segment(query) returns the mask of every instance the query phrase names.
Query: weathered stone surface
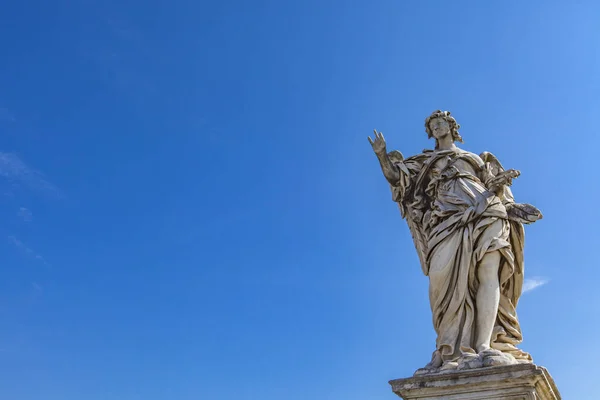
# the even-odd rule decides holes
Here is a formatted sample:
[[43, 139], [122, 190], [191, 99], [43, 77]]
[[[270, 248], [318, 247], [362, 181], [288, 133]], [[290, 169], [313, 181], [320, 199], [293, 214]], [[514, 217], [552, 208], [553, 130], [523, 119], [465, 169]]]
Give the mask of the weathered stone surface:
[[419, 375], [527, 363], [532, 363], [532, 357], [518, 347], [523, 340], [516, 310], [522, 291], [524, 272], [524, 224], [530, 224], [542, 218], [541, 212], [534, 206], [516, 201], [510, 188], [512, 181], [520, 175], [519, 170], [505, 169], [493, 154], [485, 151], [479, 155], [460, 149], [454, 142], [462, 142], [458, 124], [449, 112], [437, 110], [424, 121], [428, 137], [435, 139], [435, 148], [405, 159], [400, 151], [388, 151], [384, 135], [375, 130], [375, 138], [369, 140], [392, 191], [392, 195], [409, 227], [420, 259], [423, 272], [429, 277], [429, 296], [437, 338], [431, 361], [415, 373]]
[[411, 378], [394, 380], [390, 381], [394, 393], [406, 400], [418, 399], [423, 400], [550, 400], [560, 400], [561, 396], [551, 376], [545, 368], [531, 364], [519, 364], [506, 366], [482, 368], [470, 370], [417, 376]]

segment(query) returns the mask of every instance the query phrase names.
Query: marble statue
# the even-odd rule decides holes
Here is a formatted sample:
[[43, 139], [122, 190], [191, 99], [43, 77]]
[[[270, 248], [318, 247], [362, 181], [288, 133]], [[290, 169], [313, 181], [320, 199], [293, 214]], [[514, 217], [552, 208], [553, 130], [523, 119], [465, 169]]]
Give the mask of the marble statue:
[[398, 203], [402, 217], [406, 220], [412, 235], [424, 274], [429, 277], [429, 296], [434, 328], [437, 335], [436, 348], [429, 363], [414, 374], [431, 374], [490, 366], [532, 363], [530, 355], [516, 347], [523, 339], [516, 312], [516, 307], [522, 291], [524, 266], [523, 261], [524, 233], [523, 224], [532, 223], [542, 218], [540, 211], [532, 205], [516, 203], [509, 187], [521, 172], [511, 169], [505, 170], [495, 156], [488, 152], [477, 155], [457, 147], [455, 142], [462, 142], [458, 124], [450, 112], [437, 110], [425, 120], [425, 129], [429, 138], [435, 138], [435, 148], [405, 159], [399, 151], [388, 152], [383, 134], [376, 131], [374, 139], [368, 138], [377, 157], [384, 175], [391, 187], [393, 200]]

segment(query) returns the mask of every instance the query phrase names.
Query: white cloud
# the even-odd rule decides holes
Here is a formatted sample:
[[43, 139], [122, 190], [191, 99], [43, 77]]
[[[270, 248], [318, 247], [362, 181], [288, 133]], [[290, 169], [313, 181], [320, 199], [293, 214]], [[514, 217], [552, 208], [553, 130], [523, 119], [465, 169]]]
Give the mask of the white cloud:
[[49, 265], [43, 257], [35, 252], [34, 250], [29, 247], [20, 240], [11, 234], [8, 238], [9, 242], [13, 244], [18, 250], [35, 259], [47, 266], [49, 266]]
[[522, 292], [525, 293], [533, 290], [548, 283], [549, 282], [548, 280], [544, 278], [535, 277], [533, 278], [525, 279], [523, 285]]
[[34, 254], [32, 249], [28, 247], [21, 241], [14, 236], [10, 235], [12, 236], [8, 236], [8, 240], [14, 245], [22, 251], [23, 251], [28, 254]]
[[0, 152], [0, 177], [3, 177], [13, 183], [19, 183], [29, 187], [29, 189], [57, 197], [63, 197], [61, 191], [53, 184], [44, 178], [43, 174], [31, 168], [19, 158], [16, 154], [12, 153]]

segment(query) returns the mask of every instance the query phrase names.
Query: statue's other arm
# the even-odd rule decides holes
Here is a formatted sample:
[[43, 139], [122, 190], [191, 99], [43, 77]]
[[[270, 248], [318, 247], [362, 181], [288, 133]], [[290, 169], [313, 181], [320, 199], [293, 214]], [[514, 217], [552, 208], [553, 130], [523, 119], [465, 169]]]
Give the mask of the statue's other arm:
[[514, 199], [509, 188], [512, 184], [512, 180], [520, 176], [520, 171], [512, 169], [506, 170], [504, 169], [497, 158], [492, 154], [488, 152], [485, 152], [481, 154], [479, 159], [483, 162], [481, 174], [481, 178], [488, 190], [492, 191], [501, 198], [504, 203], [513, 203]]
[[516, 203], [509, 187], [512, 183], [512, 180], [520, 175], [519, 171], [511, 169], [505, 170], [495, 156], [488, 152], [484, 152], [480, 156], [484, 163], [483, 179], [489, 190], [493, 190], [502, 200], [506, 206], [509, 219], [520, 223], [529, 224], [543, 218], [542, 213], [535, 207], [529, 204]]

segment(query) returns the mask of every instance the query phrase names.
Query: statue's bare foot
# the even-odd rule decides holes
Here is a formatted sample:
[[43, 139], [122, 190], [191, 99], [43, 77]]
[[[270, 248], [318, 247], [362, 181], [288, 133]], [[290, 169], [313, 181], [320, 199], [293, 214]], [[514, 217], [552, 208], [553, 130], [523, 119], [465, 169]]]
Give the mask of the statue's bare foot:
[[497, 356], [501, 356], [506, 353], [503, 353], [502, 351], [494, 349], [488, 347], [487, 349], [481, 350], [479, 351], [479, 355], [483, 356], [481, 357]]
[[433, 355], [432, 360], [424, 367], [417, 370], [414, 374], [414, 376], [422, 375], [431, 374], [437, 373], [442, 365], [443, 361], [441, 355], [437, 350]]
[[459, 364], [457, 361], [445, 361], [439, 370], [440, 373], [444, 373], [451, 372], [458, 370]]
[[422, 368], [421, 368], [416, 371], [413, 376], [420, 376], [424, 375], [435, 374], [437, 371], [437, 369], [429, 369], [426, 367]]
[[439, 368], [433, 367], [431, 363], [428, 363], [425, 367], [418, 369], [414, 374], [414, 376], [425, 375], [438, 373], [439, 372]]
[[509, 365], [513, 365], [518, 363], [516, 359], [510, 354], [502, 352], [498, 350], [492, 349], [488, 349], [480, 353], [480, 357], [482, 358], [483, 364], [484, 367], [499, 366]]

